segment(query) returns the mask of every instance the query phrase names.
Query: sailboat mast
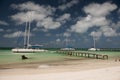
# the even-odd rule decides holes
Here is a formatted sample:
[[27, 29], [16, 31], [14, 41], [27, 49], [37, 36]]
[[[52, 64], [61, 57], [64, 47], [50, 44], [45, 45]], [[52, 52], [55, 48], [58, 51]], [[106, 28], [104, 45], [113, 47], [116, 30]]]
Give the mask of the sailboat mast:
[[96, 47], [95, 37], [93, 35], [94, 47], [95, 49]]
[[26, 40], [27, 34], [27, 20], [26, 23], [24, 24], [26, 24], [25, 28], [24, 39], [24, 48], [27, 48], [27, 41], [26, 43], [27, 38]]
[[29, 48], [29, 44], [30, 34], [30, 20], [28, 23], [28, 28], [27, 39], [27, 48]]

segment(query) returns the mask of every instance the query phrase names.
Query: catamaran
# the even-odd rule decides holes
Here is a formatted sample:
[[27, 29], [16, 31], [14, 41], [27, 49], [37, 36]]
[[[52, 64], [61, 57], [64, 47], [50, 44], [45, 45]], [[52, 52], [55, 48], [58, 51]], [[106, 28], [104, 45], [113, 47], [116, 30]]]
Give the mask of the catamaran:
[[87, 49], [90, 51], [99, 51], [101, 49], [96, 48], [96, 44], [95, 39], [93, 36], [94, 47]]
[[[30, 48], [29, 40], [30, 42], [29, 38], [30, 40], [30, 22], [26, 22], [25, 32], [24, 39], [24, 48], [16, 48], [12, 49], [12, 52], [17, 53], [29, 53], [40, 52], [44, 52], [48, 50], [37, 48]], [[28, 25], [28, 26], [27, 27], [27, 25]]]

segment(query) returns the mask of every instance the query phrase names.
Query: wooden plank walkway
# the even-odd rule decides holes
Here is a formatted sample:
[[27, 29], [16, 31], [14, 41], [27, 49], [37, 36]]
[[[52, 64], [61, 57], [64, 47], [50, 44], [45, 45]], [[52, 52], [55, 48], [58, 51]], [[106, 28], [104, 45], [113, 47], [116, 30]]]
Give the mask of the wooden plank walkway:
[[99, 54], [95, 53], [91, 53], [90, 51], [90, 53], [86, 52], [74, 51], [66, 51], [58, 50], [60, 51], [55, 51], [60, 54], [65, 54], [71, 56], [77, 56], [91, 58], [102, 59], [106, 60], [104, 59], [108, 59], [108, 55]]

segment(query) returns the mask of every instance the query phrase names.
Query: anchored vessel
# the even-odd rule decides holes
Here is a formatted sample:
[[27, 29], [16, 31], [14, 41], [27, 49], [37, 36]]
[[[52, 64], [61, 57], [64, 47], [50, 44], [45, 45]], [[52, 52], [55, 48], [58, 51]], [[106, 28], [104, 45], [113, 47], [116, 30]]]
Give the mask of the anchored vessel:
[[[12, 49], [12, 52], [17, 53], [29, 53], [40, 52], [44, 52], [48, 50], [37, 48], [29, 48], [31, 47], [29, 43], [30, 35], [30, 22], [26, 22], [25, 32], [24, 41], [24, 48], [16, 48]], [[28, 25], [28, 26], [27, 27], [27, 25]]]
[[93, 38], [94, 46], [93, 44], [94, 47], [87, 49], [90, 51], [99, 51], [101, 49], [96, 48], [96, 41], [94, 36]]

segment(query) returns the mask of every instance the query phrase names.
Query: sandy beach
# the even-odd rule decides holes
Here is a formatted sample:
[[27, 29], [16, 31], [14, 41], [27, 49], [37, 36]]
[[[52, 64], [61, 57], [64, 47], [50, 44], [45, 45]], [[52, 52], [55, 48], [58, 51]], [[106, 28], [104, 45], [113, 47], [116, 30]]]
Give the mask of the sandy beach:
[[120, 67], [108, 67], [110, 68], [97, 69], [84, 71], [68, 72], [53, 73], [41, 74], [32, 74], [26, 75], [28, 74], [24, 75], [17, 75], [7, 76], [3, 75], [5, 76], [0, 76], [0, 80], [120, 80]]
[[[1, 68], [0, 71], [0, 80], [120, 80], [120, 63], [119, 61], [115, 62], [114, 60], [109, 60], [93, 59], [87, 59], [82, 61], [80, 60], [71, 60], [59, 62], [43, 63], [36, 63], [24, 64], [4, 65], [4, 68]], [[6, 65], [6, 69], [5, 67]]]

